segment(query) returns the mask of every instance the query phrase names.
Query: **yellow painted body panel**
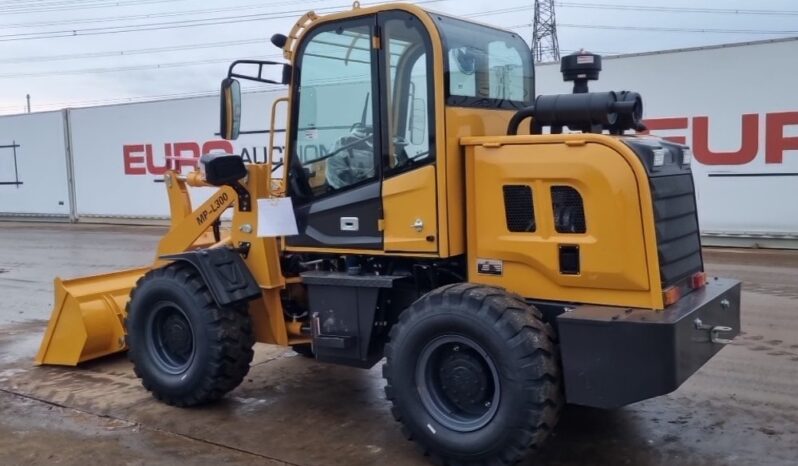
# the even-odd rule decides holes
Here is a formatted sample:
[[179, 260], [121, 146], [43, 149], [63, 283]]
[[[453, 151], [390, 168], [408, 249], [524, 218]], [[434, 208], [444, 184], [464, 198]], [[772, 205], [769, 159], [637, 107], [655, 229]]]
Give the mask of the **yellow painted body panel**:
[[186, 251], [192, 245], [211, 227], [214, 221], [220, 217], [222, 213], [236, 201], [237, 196], [233, 188], [226, 186], [220, 188], [194, 211], [181, 218], [175, 216], [171, 216], [171, 226], [169, 231], [159, 242], [157, 254], [159, 256], [170, 254], [175, 254]]
[[277, 238], [265, 237], [257, 238], [258, 210], [257, 200], [271, 197], [271, 182], [269, 165], [248, 165], [249, 174], [245, 185], [252, 198], [251, 209], [248, 213], [235, 209], [231, 234], [233, 246], [240, 246], [244, 243], [249, 243], [250, 249], [245, 259], [245, 263], [262, 290], [263, 298], [250, 303], [249, 312], [252, 319], [257, 342], [288, 345], [288, 337], [279, 293], [285, 285], [280, 264], [280, 254]]
[[[663, 307], [653, 228], [653, 215], [647, 176], [638, 158], [625, 146], [609, 136], [577, 134], [563, 135], [467, 138], [462, 141], [466, 148], [469, 256], [469, 281], [505, 287], [526, 297], [548, 300], [628, 306], [658, 309]], [[551, 186], [571, 186], [579, 192], [584, 202], [587, 230], [584, 234], [559, 233], [555, 231], [551, 194]], [[526, 185], [532, 187], [536, 228], [535, 232], [510, 232], [506, 223], [502, 185]], [[579, 275], [561, 274], [559, 270], [559, 249], [560, 245], [578, 245], [581, 266]], [[476, 273], [478, 259], [503, 260], [503, 274], [493, 275]]]
[[446, 157], [438, 163], [446, 170], [439, 170], [439, 199], [440, 221], [449, 227], [440, 234], [448, 234], [449, 247], [445, 255], [442, 251], [442, 257], [456, 256], [466, 253], [466, 235], [465, 174], [465, 163], [464, 150], [460, 143], [461, 138], [506, 133], [507, 126], [514, 112], [510, 111], [455, 107], [445, 107], [445, 138], [437, 138], [444, 141]]
[[[317, 25], [395, 10], [406, 11], [416, 16], [430, 35], [433, 57], [434, 141], [435, 163], [384, 180], [382, 188], [384, 247], [382, 251], [336, 248], [285, 247], [285, 251], [332, 254], [387, 255], [419, 259], [468, 255], [469, 281], [502, 286], [530, 298], [630, 306], [659, 309], [663, 308], [650, 189], [644, 168], [628, 148], [614, 138], [598, 135], [548, 135], [488, 136], [504, 134], [514, 111], [445, 106], [444, 55], [440, 34], [428, 13], [415, 5], [387, 4], [341, 12], [321, 17], [311, 12], [301, 17], [289, 34], [283, 55], [293, 63], [303, 38]], [[156, 258], [150, 267], [64, 281], [56, 278], [53, 314], [36, 360], [40, 364], [74, 364], [125, 349], [124, 340], [125, 305], [135, 281], [149, 270], [169, 263], [157, 257], [204, 247], [250, 246], [245, 261], [262, 290], [262, 298], [251, 302], [249, 308], [257, 341], [284, 345], [307, 340], [290, 333], [285, 321], [280, 294], [287, 284], [280, 265], [280, 242], [277, 238], [257, 238], [258, 200], [285, 195], [287, 165], [281, 179], [271, 179], [271, 160], [265, 165], [250, 165], [248, 177], [241, 182], [251, 194], [251, 211], [238, 211], [239, 195], [230, 187], [220, 187], [206, 202], [192, 210], [188, 186], [205, 186], [199, 171], [183, 177], [169, 171], [165, 178], [172, 218], [170, 230], [159, 243]], [[558, 184], [571, 185], [581, 193], [586, 207], [588, 234], [568, 235], [555, 232], [549, 187]], [[510, 233], [505, 225], [502, 184], [527, 184], [532, 187], [538, 226], [536, 233]], [[558, 248], [559, 244], [578, 245], [581, 253], [581, 275], [565, 276], [558, 272]], [[502, 276], [476, 274], [477, 258], [504, 260]], [[216, 242], [211, 232], [212, 225], [230, 207], [234, 211], [231, 228]], [[418, 218], [424, 223], [420, 232], [412, 228]], [[293, 93], [289, 92], [288, 108], [293, 109]], [[292, 134], [290, 114], [285, 134]], [[281, 99], [272, 106], [273, 123], [277, 107]]]
[[[408, 252], [437, 252], [437, 227], [435, 166], [428, 165], [385, 180], [382, 192], [384, 219], [384, 249], [389, 252], [397, 251]], [[414, 226], [419, 221], [423, 226], [419, 229]]]

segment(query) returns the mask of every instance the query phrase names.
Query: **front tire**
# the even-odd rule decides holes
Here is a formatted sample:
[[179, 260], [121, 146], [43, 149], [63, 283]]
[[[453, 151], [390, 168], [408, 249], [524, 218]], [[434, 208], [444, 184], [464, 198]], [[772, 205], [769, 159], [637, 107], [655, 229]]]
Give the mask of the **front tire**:
[[391, 332], [385, 352], [387, 359], [383, 369], [386, 380], [386, 396], [393, 404], [392, 414], [403, 426], [403, 434], [419, 444], [424, 453], [434, 457], [437, 463], [450, 465], [471, 464], [511, 465], [530, 451], [539, 448], [556, 423], [563, 403], [561, 376], [554, 334], [537, 309], [501, 289], [471, 284], [454, 284], [437, 289], [424, 296], [403, 313]]
[[164, 267], [152, 270], [143, 276], [132, 291], [128, 304], [126, 321], [128, 356], [133, 364], [135, 373], [142, 381], [143, 386], [156, 398], [168, 404], [178, 406], [193, 406], [215, 401], [239, 385], [248, 371], [252, 360], [254, 339], [251, 322], [245, 304], [222, 307], [217, 306], [207, 287], [194, 267], [187, 264], [174, 263]]

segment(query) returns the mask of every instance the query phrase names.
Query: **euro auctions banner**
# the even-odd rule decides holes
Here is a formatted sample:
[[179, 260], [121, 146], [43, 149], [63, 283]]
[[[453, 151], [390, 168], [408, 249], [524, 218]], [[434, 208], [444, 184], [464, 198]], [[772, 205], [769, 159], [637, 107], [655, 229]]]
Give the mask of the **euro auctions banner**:
[[[175, 170], [185, 174], [193, 170], [202, 154], [215, 152], [239, 154], [248, 162], [262, 163], [266, 161], [269, 136], [269, 118], [272, 102], [282, 94], [274, 92], [244, 94], [242, 109], [242, 134], [237, 141], [226, 141], [218, 137], [219, 119], [219, 97], [206, 97], [78, 109], [70, 110], [75, 171], [77, 212], [79, 216], [168, 217], [169, 208], [164, 185], [159, 182], [167, 170]], [[282, 160], [284, 119], [287, 111], [283, 106], [277, 107], [280, 112], [277, 128], [281, 130], [276, 135], [274, 161]], [[195, 189], [191, 190], [194, 203], [202, 202], [214, 191], [210, 188]]]
[[[693, 146], [693, 165], [702, 231], [709, 234], [798, 236], [798, 101], [793, 78], [798, 75], [798, 38], [755, 43], [605, 58], [600, 80], [590, 84], [591, 91], [632, 90], [642, 94], [650, 132]], [[156, 182], [168, 168], [186, 173], [192, 170], [201, 154], [212, 152], [237, 153], [250, 162], [265, 162], [271, 105], [281, 92], [244, 93], [242, 111], [242, 136], [233, 142], [218, 138], [218, 96], [117, 105], [0, 118], [0, 214], [70, 215], [70, 198], [64, 121], [70, 121], [75, 201], [72, 209], [78, 217], [102, 216], [166, 217], [170, 214], [164, 185]], [[536, 93], [541, 94], [569, 93], [572, 85], [563, 82], [557, 64], [537, 66]], [[286, 110], [284, 103], [278, 109], [275, 160], [282, 159]], [[326, 142], [314, 137], [312, 145], [300, 149], [304, 152], [323, 151]], [[192, 189], [196, 203], [207, 198], [211, 189]], [[362, 101], [343, 94], [339, 98], [347, 104]]]
[[[795, 76], [798, 71], [798, 38], [718, 47], [646, 54], [604, 59], [600, 80], [589, 84], [593, 91], [630, 90], [639, 92], [643, 98], [646, 123], [652, 133], [691, 146], [694, 154], [693, 167], [702, 233], [761, 235], [781, 234], [798, 238], [798, 96], [795, 92]], [[563, 83], [558, 64], [538, 66], [537, 94], [571, 92], [570, 84]]]

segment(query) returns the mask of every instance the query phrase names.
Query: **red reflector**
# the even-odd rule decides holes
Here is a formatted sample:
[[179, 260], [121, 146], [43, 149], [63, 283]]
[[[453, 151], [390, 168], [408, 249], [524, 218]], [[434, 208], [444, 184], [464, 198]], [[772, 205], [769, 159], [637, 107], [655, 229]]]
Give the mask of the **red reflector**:
[[707, 277], [705, 272], [696, 272], [691, 278], [691, 287], [694, 289], [700, 288], [706, 285]]
[[663, 291], [663, 300], [666, 307], [677, 302], [680, 298], [680, 291], [678, 287], [672, 286]]

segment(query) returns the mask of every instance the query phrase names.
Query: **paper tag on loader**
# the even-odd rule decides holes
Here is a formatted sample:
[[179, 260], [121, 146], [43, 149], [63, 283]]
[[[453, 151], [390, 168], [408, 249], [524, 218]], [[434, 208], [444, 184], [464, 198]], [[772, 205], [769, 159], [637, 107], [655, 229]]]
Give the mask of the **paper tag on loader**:
[[298, 235], [298, 229], [291, 199], [287, 197], [258, 199], [258, 214], [257, 237], [273, 237]]

